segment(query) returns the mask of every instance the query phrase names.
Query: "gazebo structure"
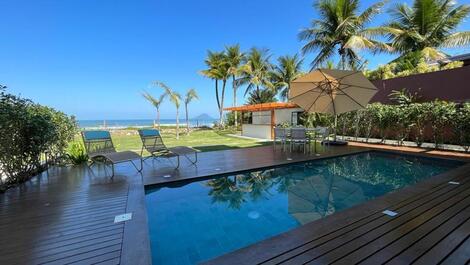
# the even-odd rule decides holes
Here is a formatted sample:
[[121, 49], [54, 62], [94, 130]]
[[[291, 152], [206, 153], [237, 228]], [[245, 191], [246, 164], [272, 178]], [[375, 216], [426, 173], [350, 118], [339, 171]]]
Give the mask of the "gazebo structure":
[[242, 136], [264, 139], [274, 139], [274, 128], [276, 124], [288, 123], [291, 125], [297, 125], [299, 113], [305, 112], [304, 110], [294, 103], [286, 102], [272, 102], [270, 103], [265, 103], [233, 107], [223, 108], [227, 111], [236, 111], [241, 112], [243, 116], [242, 127]]

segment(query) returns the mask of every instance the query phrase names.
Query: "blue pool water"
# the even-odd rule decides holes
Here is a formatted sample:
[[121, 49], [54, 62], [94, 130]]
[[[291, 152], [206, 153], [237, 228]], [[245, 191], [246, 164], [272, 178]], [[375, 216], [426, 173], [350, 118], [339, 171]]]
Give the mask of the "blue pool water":
[[334, 213], [435, 175], [459, 166], [459, 162], [399, 155], [382, 152], [367, 152], [358, 154], [272, 168], [232, 175], [222, 176], [207, 180], [170, 186], [150, 188], [146, 190], [146, 199], [153, 264], [193, 264], [207, 260], [257, 242]]

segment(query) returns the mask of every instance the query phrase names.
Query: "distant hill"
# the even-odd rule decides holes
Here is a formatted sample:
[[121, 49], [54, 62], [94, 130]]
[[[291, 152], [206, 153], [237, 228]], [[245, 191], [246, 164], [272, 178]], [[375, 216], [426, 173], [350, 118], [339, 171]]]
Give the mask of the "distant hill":
[[192, 118], [194, 120], [202, 120], [200, 121], [209, 120], [215, 120], [214, 118], [205, 113], [203, 114], [202, 114]]

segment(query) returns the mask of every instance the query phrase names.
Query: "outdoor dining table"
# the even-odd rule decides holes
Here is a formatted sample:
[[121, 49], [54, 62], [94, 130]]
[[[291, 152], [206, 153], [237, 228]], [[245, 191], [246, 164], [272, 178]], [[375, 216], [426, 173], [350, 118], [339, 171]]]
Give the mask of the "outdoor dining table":
[[291, 133], [289, 133], [293, 130], [305, 130], [306, 132], [307, 141], [309, 146], [309, 152], [311, 148], [311, 146], [310, 148], [312, 141], [314, 144], [314, 152], [316, 153], [316, 141], [318, 131], [322, 128], [318, 127], [313, 128], [295, 127], [289, 127], [287, 128], [286, 129], [285, 127], [287, 140], [290, 140], [291, 138]]

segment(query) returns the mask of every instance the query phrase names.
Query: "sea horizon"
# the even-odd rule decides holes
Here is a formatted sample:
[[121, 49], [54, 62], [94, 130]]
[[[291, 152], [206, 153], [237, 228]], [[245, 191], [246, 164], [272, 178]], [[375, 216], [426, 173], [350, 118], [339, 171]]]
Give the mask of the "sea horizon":
[[[156, 119], [97, 119], [89, 120], [85, 119], [77, 120], [79, 128], [84, 129], [121, 129], [131, 127], [139, 128], [146, 127], [150, 127], [157, 123]], [[189, 119], [189, 124], [191, 127], [206, 126], [212, 127], [214, 123], [218, 119], [208, 119], [204, 120], [198, 119]], [[172, 126], [176, 125], [176, 119], [160, 119], [160, 124], [166, 126]], [[186, 126], [186, 119], [179, 119], [180, 126]]]

